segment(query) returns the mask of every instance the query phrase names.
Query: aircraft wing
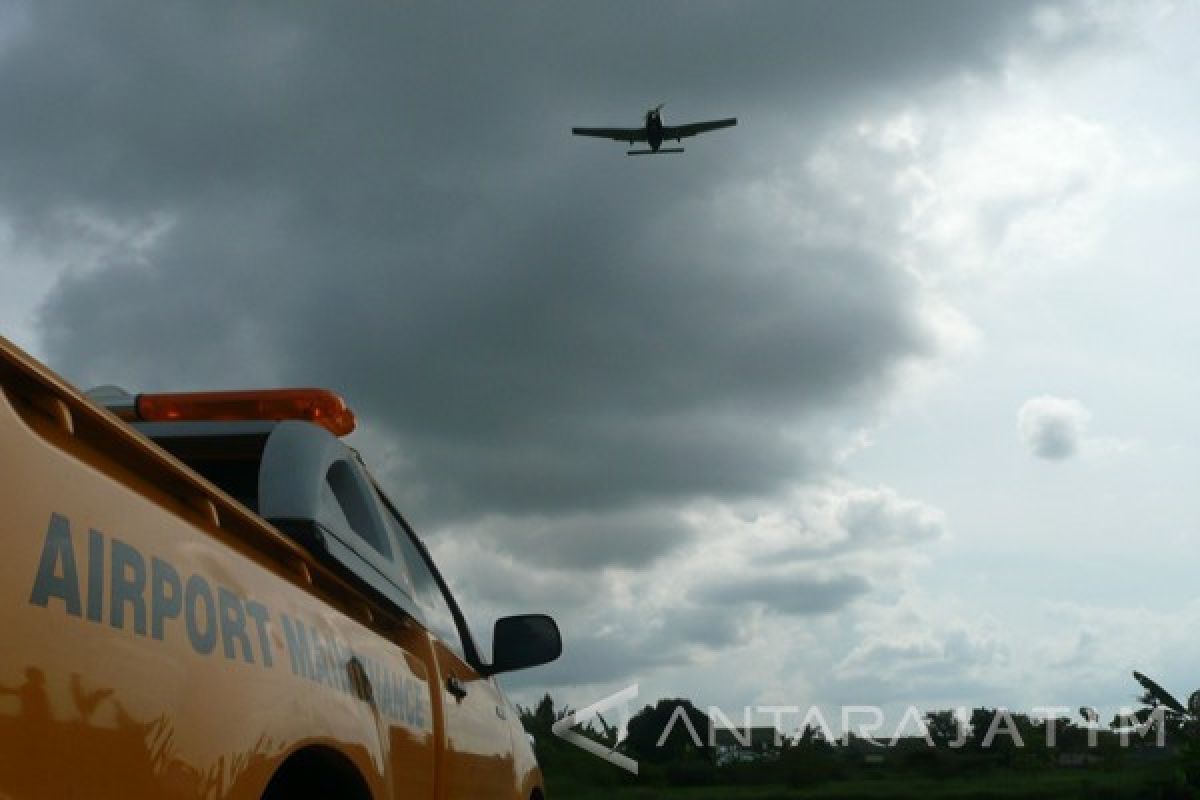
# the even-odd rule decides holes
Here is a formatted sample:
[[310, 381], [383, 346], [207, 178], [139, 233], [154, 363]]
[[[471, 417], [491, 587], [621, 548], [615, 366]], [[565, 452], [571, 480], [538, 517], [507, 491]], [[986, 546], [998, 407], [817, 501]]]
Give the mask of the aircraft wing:
[[646, 128], [602, 128], [572, 127], [572, 133], [578, 135], [612, 139], [618, 141], [623, 141], [631, 143], [647, 141]]
[[723, 119], [692, 123], [675, 126], [663, 126], [663, 139], [679, 139], [710, 131], [733, 126], [737, 124], [736, 117]]

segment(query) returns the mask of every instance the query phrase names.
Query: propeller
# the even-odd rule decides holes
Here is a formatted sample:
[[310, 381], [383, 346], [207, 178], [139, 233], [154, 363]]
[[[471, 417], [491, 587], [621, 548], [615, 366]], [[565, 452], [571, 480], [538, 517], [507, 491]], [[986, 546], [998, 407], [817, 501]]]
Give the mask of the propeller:
[[646, 119], [653, 115], [657, 115], [665, 105], [665, 103], [660, 103], [654, 108], [646, 112]]

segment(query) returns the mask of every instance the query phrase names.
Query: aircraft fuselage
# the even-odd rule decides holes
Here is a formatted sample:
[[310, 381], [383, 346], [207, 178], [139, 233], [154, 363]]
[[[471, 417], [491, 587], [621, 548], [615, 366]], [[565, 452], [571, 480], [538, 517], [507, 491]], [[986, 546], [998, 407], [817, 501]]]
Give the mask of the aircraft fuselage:
[[660, 149], [663, 141], [663, 127], [659, 112], [655, 111], [648, 111], [646, 117], [645, 129], [646, 127], [647, 142], [651, 149], [656, 152]]

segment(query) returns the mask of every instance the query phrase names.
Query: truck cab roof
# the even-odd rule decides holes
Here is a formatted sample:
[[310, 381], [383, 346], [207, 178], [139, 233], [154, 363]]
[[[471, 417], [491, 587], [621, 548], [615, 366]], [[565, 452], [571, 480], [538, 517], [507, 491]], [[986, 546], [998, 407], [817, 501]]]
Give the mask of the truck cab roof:
[[[405, 554], [415, 538], [407, 524], [375, 484], [356, 452], [326, 427], [306, 419], [211, 419], [143, 420], [143, 397], [185, 398], [198, 395], [139, 396], [112, 385], [88, 391], [89, 398], [126, 420], [134, 428], [253, 512], [262, 517], [375, 598], [424, 623], [421, 608], [414, 598], [416, 591]], [[203, 397], [228, 397], [253, 398], [254, 392], [204, 393]]]

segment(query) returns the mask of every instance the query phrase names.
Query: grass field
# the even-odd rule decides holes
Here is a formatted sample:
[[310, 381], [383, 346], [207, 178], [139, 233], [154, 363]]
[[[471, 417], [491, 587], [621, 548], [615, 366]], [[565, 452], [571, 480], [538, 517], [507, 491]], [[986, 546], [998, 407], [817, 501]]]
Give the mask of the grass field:
[[690, 788], [628, 785], [590, 786], [574, 782], [567, 776], [548, 776], [547, 787], [549, 800], [599, 800], [606, 797], [615, 800], [648, 800], [666, 797], [681, 800], [868, 800], [888, 798], [912, 798], [922, 800], [1128, 800], [1183, 800], [1194, 797], [1160, 771], [1142, 769], [1137, 771], [1113, 772], [1052, 771], [1029, 773], [995, 771], [975, 776], [938, 779], [880, 774], [874, 777], [854, 778], [801, 788], [778, 786], [722, 786]]

